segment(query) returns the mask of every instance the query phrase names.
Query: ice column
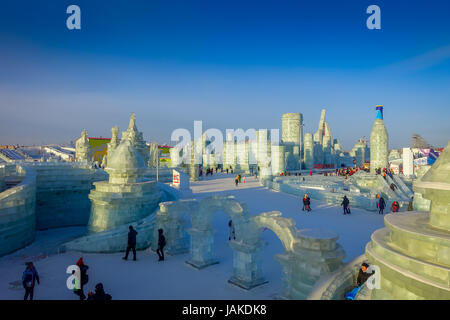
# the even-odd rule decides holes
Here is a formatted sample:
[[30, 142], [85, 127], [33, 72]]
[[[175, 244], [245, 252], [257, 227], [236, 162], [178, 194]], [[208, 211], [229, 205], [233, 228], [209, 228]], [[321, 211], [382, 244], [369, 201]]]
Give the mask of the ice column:
[[370, 137], [370, 172], [374, 175], [376, 168], [386, 168], [388, 163], [388, 134], [384, 124], [383, 115], [383, 106], [376, 106], [377, 115], [375, 120], [373, 126]]
[[314, 167], [314, 147], [313, 138], [311, 133], [307, 133], [306, 135], [305, 133], [304, 144], [304, 161], [305, 169], [313, 169]]

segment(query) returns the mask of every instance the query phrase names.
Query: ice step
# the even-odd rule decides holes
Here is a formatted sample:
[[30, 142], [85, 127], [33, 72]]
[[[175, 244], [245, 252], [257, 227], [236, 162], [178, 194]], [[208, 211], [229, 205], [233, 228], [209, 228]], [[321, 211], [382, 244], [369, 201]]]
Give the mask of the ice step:
[[440, 288], [440, 289], [448, 292], [450, 298], [450, 268], [427, 262], [408, 256], [392, 247], [388, 241], [389, 237], [389, 230], [385, 228], [374, 231], [371, 237], [371, 241], [366, 248], [366, 252], [374, 257], [388, 268], [402, 274], [402, 275], [420, 282], [426, 285]]
[[428, 223], [429, 219], [429, 213], [423, 212], [409, 212], [407, 213], [401, 213], [389, 214], [384, 217], [386, 227], [390, 230], [390, 242], [400, 251], [410, 256], [433, 263], [445, 266], [450, 267], [450, 233], [430, 227]]

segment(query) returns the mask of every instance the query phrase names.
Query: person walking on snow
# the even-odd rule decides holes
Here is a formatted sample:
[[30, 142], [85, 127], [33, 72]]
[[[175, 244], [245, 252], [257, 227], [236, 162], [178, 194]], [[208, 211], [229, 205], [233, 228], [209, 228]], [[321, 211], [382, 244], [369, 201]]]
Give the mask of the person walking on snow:
[[344, 213], [342, 214], [346, 215], [344, 214], [348, 214], [350, 213], [348, 208], [349, 204], [349, 200], [345, 195], [341, 204], [343, 207]]
[[158, 247], [157, 251], [156, 251], [159, 257], [159, 260], [157, 261], [164, 261], [164, 251], [163, 251], [166, 244], [166, 240], [164, 235], [163, 234], [163, 229], [158, 229]]
[[138, 233], [134, 230], [133, 226], [130, 225], [129, 228], [128, 239], [128, 243], [126, 251], [126, 255], [121, 259], [127, 260], [130, 250], [134, 251], [133, 252], [133, 260], [136, 261], [136, 236]]
[[33, 300], [34, 294], [34, 288], [36, 280], [39, 285], [40, 285], [40, 281], [38, 273], [32, 262], [27, 262], [26, 264], [27, 266], [24, 272], [23, 271], [22, 282], [23, 286], [25, 290], [24, 300], [28, 300], [28, 296], [31, 300]]
[[235, 234], [235, 230], [232, 220], [230, 220], [228, 224], [229, 228], [229, 242], [231, 239], [236, 240]]
[[82, 257], [80, 257], [76, 264], [79, 267], [80, 271], [80, 282], [79, 287], [78, 289], [74, 287], [74, 293], [80, 297], [80, 300], [85, 300], [86, 298], [83, 288], [86, 283], [87, 285], [88, 279], [87, 271], [89, 267], [85, 264]]
[[383, 215], [383, 212], [386, 205], [385, 201], [383, 197], [380, 197], [378, 206], [379, 210], [379, 214]]
[[310, 199], [308, 195], [306, 193], [303, 198], [303, 206], [302, 210], [311, 211], [310, 206]]
[[310, 202], [310, 198], [307, 194], [306, 196], [306, 204], [305, 208], [308, 212], [311, 211]]

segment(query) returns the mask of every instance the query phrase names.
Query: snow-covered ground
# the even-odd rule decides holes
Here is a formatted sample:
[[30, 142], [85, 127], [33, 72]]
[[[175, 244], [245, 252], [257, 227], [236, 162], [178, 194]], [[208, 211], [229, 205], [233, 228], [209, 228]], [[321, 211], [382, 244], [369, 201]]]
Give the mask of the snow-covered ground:
[[[232, 285], [227, 282], [232, 273], [232, 251], [227, 244], [228, 236], [227, 217], [225, 213], [218, 212], [214, 221], [216, 232], [215, 241], [217, 256], [220, 263], [201, 270], [196, 270], [185, 263], [189, 255], [167, 256], [165, 262], [158, 262], [156, 253], [149, 250], [137, 252], [138, 262], [121, 260], [122, 254], [82, 254], [71, 252], [58, 254], [56, 250], [60, 244], [83, 233], [85, 229], [76, 227], [50, 230], [38, 232], [36, 241], [31, 245], [10, 255], [0, 258], [0, 299], [22, 299], [24, 291], [21, 284], [21, 277], [26, 261], [34, 261], [41, 278], [41, 285], [35, 287], [35, 299], [78, 299], [72, 292], [66, 288], [66, 280], [68, 276], [65, 272], [68, 265], [75, 264], [79, 257], [83, 256], [85, 263], [89, 265], [89, 281], [84, 291], [93, 290], [96, 283], [103, 282], [106, 292], [116, 299], [273, 299], [281, 292], [281, 266], [272, 258], [275, 254], [284, 252], [280, 241], [272, 231], [266, 230], [263, 235], [268, 244], [264, 253], [263, 267], [268, 283], [248, 291]], [[255, 178], [247, 176], [245, 184], [234, 186], [234, 175], [218, 174], [201, 181], [191, 183], [195, 198], [204, 198], [213, 195], [234, 195], [238, 201], [244, 202], [248, 205], [251, 215], [274, 210], [282, 211], [283, 216], [295, 219], [298, 229], [309, 228], [321, 228], [336, 231], [340, 237], [338, 241], [346, 252], [348, 261], [363, 253], [372, 232], [384, 226], [383, 216], [360, 209], [352, 208], [352, 215], [342, 215], [342, 208], [312, 200], [312, 210], [309, 214], [301, 211], [301, 199], [292, 195], [272, 191], [261, 186]]]

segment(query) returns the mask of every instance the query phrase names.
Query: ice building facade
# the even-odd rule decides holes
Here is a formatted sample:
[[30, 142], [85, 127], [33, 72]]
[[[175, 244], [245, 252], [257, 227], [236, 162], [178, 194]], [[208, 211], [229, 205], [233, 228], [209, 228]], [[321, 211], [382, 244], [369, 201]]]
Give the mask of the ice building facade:
[[[228, 132], [223, 143], [222, 151], [208, 148], [210, 141], [205, 132], [201, 138], [189, 144], [195, 144], [195, 149], [198, 154], [197, 165], [201, 165], [203, 169], [214, 168], [220, 163], [224, 169], [231, 169], [235, 172], [253, 173], [260, 171], [260, 177], [267, 177], [276, 176], [285, 171], [293, 171], [330, 168], [338, 168], [343, 164], [352, 165], [346, 156], [338, 139], [333, 138], [329, 124], [325, 121], [326, 110], [322, 110], [318, 128], [314, 135], [310, 133], [303, 134], [303, 115], [299, 113], [286, 113], [282, 115], [281, 137], [275, 136], [271, 130], [262, 129], [244, 133], [249, 135], [242, 139], [238, 140], [236, 134]], [[176, 168], [183, 165], [183, 158], [185, 166], [190, 166], [194, 163], [185, 156], [191, 151], [185, 148], [175, 147], [171, 151], [171, 167]], [[192, 175], [192, 179], [198, 179]]]

